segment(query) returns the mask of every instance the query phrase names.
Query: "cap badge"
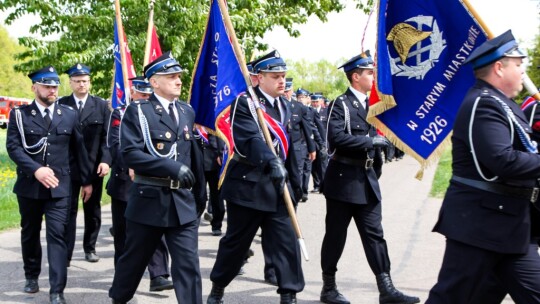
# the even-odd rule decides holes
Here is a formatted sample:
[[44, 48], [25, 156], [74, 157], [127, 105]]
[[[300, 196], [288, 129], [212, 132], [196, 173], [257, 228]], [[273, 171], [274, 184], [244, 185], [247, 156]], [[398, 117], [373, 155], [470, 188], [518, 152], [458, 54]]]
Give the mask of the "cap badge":
[[50, 72], [54, 72], [54, 68], [52, 67], [50, 67], [49, 70]]
[[280, 58], [280, 55], [278, 51], [276, 49], [275, 54], [275, 58]]
[[77, 64], [77, 69], [79, 70], [83, 69], [82, 68], [81, 64]]

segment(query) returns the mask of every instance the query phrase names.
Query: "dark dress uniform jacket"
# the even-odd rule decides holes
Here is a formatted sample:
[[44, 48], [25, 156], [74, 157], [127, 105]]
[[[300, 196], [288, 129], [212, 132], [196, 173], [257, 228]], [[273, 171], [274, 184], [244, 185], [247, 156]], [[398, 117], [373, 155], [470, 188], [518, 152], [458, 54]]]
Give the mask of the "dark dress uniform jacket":
[[[485, 178], [499, 177], [495, 182], [526, 187], [533, 187], [536, 179], [540, 176], [540, 155], [527, 152], [521, 142], [517, 133], [511, 134], [511, 127], [505, 111], [495, 97], [501, 100], [512, 109], [517, 120], [527, 133], [531, 131], [526, 119], [518, 105], [488, 83], [479, 79], [468, 92], [458, 113], [455, 121], [452, 139], [453, 149], [453, 174], [460, 177], [483, 181], [476, 168], [471, 153], [473, 147]], [[451, 180], [434, 230], [449, 238], [473, 246], [500, 253], [519, 254], [526, 253], [531, 239], [531, 212], [535, 212], [529, 200], [500, 195], [476, 189]], [[474, 116], [472, 128], [472, 148], [468, 133], [472, 113]], [[476, 111], [471, 110], [479, 95]]]
[[[107, 101], [97, 96], [88, 95], [87, 99], [79, 118], [80, 126], [83, 134], [85, 146], [88, 152], [89, 161], [92, 167], [92, 180], [98, 179], [97, 168], [100, 163], [106, 163], [111, 166], [111, 155], [106, 143], [107, 137], [108, 121], [110, 117], [110, 112]], [[74, 109], [78, 109], [73, 94], [60, 98], [57, 103], [68, 105]], [[80, 169], [72, 161], [72, 171], [76, 172]]]
[[[312, 129], [308, 114], [308, 107], [298, 102], [292, 101], [290, 104], [292, 115], [290, 121], [290, 138], [294, 143], [295, 149], [299, 150], [301, 149], [300, 145], [306, 145], [308, 153], [315, 152], [316, 148], [314, 143]], [[307, 157], [305, 154], [303, 157]]]
[[[206, 202], [205, 182], [202, 161], [202, 154], [195, 140], [192, 130], [195, 114], [192, 108], [184, 102], [176, 102], [179, 125], [175, 127], [168, 113], [153, 94], [149, 100], [131, 103], [128, 107], [122, 120], [121, 131], [121, 149], [126, 165], [134, 170], [136, 175], [177, 179], [181, 164], [188, 166], [195, 175], [197, 181], [191, 190], [182, 188], [174, 190], [164, 187], [141, 184], [135, 182], [129, 190], [128, 199], [128, 204], [125, 215], [127, 219], [138, 223], [160, 227], [173, 227], [185, 224], [197, 219], [196, 202], [202, 205]], [[144, 141], [138, 112], [139, 106], [145, 116], [149, 127], [149, 135], [155, 149], [161, 154], [168, 154], [173, 144], [177, 144], [177, 159], [163, 158], [151, 155]]]
[[[45, 151], [32, 155], [26, 152], [23, 147], [21, 136], [17, 127], [15, 109], [11, 113], [8, 127], [6, 147], [10, 157], [17, 165], [17, 180], [14, 187], [13, 192], [22, 197], [33, 199], [39, 199], [60, 198], [69, 196], [71, 188], [71, 178], [73, 174], [70, 170], [69, 159], [72, 154], [81, 171], [81, 176], [77, 176], [86, 184], [89, 184], [89, 169], [86, 150], [80, 146], [83, 140], [77, 117], [76, 111], [67, 106], [56, 104], [53, 112], [51, 125], [48, 129], [35, 101], [28, 105], [20, 106], [20, 111], [24, 135], [28, 147], [38, 143], [41, 138], [47, 137], [48, 144]], [[44, 166], [51, 167], [59, 181], [59, 187], [47, 189], [34, 177], [35, 171]]]
[[127, 192], [132, 183], [131, 179], [129, 175], [129, 171], [119, 147], [120, 144], [119, 139], [119, 135], [120, 123], [122, 118], [122, 114], [125, 110], [125, 108], [116, 109], [112, 112], [110, 120], [112, 126], [109, 127], [107, 143], [109, 147], [111, 156], [114, 161], [111, 167], [111, 174], [107, 184], [107, 194], [116, 199], [126, 202], [127, 200]]
[[[329, 106], [328, 128], [329, 154], [333, 152], [336, 157], [340, 156], [356, 160], [364, 160], [369, 157], [375, 160], [373, 168], [366, 169], [362, 166], [354, 166], [331, 159], [325, 174], [323, 192], [326, 198], [356, 204], [364, 204], [381, 201], [381, 194], [377, 178], [380, 173], [382, 162], [380, 154], [374, 151], [371, 138], [377, 134], [374, 128], [366, 121], [367, 111], [349, 88], [344, 94], [338, 97]], [[350, 134], [347, 129], [345, 121], [347, 107], [350, 118]]]
[[[221, 195], [227, 202], [262, 211], [275, 212], [277, 208], [277, 203], [284, 203], [282, 198], [276, 190], [265, 169], [268, 161], [276, 157], [270, 150], [261, 134], [257, 123], [248, 106], [248, 95], [242, 95], [233, 102], [231, 109], [232, 132], [235, 146], [235, 152], [240, 157], [245, 156], [245, 161], [240, 162], [233, 159], [230, 163], [221, 190]], [[294, 196], [301, 192], [301, 184], [295, 156], [292, 152], [294, 148], [294, 142], [289, 140], [290, 144], [285, 166], [289, 174], [289, 192]], [[289, 104], [280, 97], [284, 118], [283, 122], [287, 123], [291, 116], [291, 110]], [[258, 88], [254, 89], [260, 100], [266, 107], [268, 112], [269, 103]], [[293, 197], [294, 202], [299, 197]]]

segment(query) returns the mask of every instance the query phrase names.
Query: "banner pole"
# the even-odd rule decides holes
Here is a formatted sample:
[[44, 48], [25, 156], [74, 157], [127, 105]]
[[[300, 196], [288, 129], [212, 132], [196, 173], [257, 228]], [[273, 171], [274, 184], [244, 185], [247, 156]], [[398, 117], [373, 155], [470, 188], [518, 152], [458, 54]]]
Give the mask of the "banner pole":
[[[223, 15], [223, 19], [227, 30], [228, 30], [232, 45], [236, 54], [238, 60], [245, 80], [248, 85], [248, 89], [251, 96], [256, 102], [257, 106], [257, 116], [267, 145], [273, 153], [273, 154], [277, 156], [276, 152], [273, 147], [270, 133], [266, 125], [262, 111], [259, 105], [259, 101], [253, 89], [243, 54], [238, 42], [227, 8], [223, 0], [213, 0], [218, 2], [219, 6]], [[283, 196], [298, 242], [305, 260], [308, 261], [309, 257], [302, 233], [296, 216], [296, 212], [287, 186], [285, 184]]]
[[117, 28], [118, 32], [119, 44], [121, 59], [122, 71], [123, 75], [123, 79], [126, 97], [126, 104], [129, 103], [129, 93], [130, 87], [128, 79], [127, 69], [127, 65], [125, 51], [126, 45], [124, 37], [124, 32], [121, 17], [120, 0], [115, 0], [115, 8]]
[[144, 57], [143, 66], [145, 66], [149, 63], [151, 47], [152, 34], [154, 23], [153, 18], [154, 20], [154, 4], [155, 0], [150, 0], [149, 7], [150, 11], [149, 12], [149, 17], [148, 22], [147, 33], [145, 49], [145, 53]]

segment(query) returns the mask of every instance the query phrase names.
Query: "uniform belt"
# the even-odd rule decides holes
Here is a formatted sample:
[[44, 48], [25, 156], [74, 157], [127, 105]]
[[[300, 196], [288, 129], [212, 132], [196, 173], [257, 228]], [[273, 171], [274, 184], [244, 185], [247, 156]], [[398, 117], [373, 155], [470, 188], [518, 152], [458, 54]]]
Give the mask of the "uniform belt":
[[255, 165], [245, 158], [240, 156], [239, 155], [235, 153], [235, 155], [234, 153], [232, 159], [238, 162], [252, 166], [256, 166]]
[[513, 186], [496, 183], [489, 182], [470, 179], [457, 176], [453, 175], [452, 180], [457, 182], [477, 189], [482, 190], [493, 193], [516, 198], [528, 200], [533, 203], [536, 203], [538, 196], [540, 192], [540, 188], [537, 187], [529, 188]]
[[163, 187], [167, 187], [171, 189], [178, 189], [181, 187], [180, 182], [179, 180], [174, 180], [169, 178], [147, 177], [148, 176], [135, 175], [134, 180], [135, 184], [136, 183], [147, 185]]
[[372, 158], [364, 159], [356, 159], [338, 155], [333, 155], [332, 158], [335, 161], [343, 164], [355, 166], [361, 166], [365, 168], [366, 169], [372, 168], [373, 166], [373, 162], [374, 162]]

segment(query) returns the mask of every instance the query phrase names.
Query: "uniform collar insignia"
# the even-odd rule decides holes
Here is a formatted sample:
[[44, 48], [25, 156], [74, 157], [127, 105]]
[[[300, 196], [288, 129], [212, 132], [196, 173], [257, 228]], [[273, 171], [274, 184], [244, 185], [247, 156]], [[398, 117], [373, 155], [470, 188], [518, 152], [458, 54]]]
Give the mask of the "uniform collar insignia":
[[37, 114], [35, 110], [33, 110], [35, 109], [31, 110], [31, 115], [34, 116]]
[[359, 106], [359, 102], [356, 100], [355, 101], [354, 99], [353, 104], [357, 109]]
[[57, 109], [57, 114], [59, 115], [63, 114], [62, 113], [60, 109]]

